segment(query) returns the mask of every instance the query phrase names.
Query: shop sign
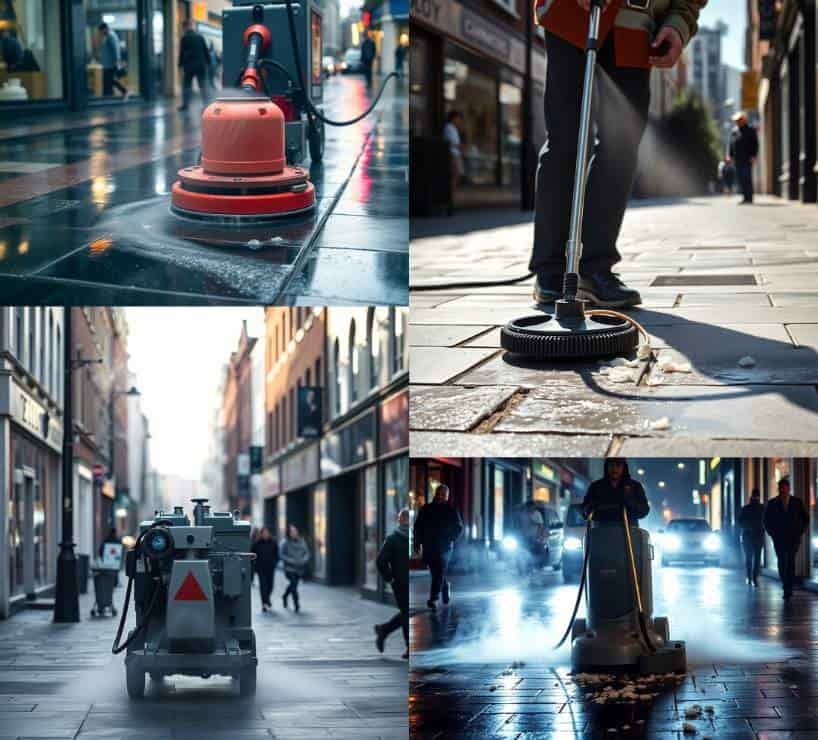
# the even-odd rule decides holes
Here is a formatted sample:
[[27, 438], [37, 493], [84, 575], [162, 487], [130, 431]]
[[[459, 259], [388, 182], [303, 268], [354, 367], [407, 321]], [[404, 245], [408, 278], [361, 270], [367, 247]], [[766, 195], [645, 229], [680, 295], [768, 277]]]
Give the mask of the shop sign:
[[200, 22], [206, 22], [208, 19], [208, 3], [205, 1], [196, 1], [192, 3], [191, 14], [193, 20]]
[[286, 492], [308, 485], [319, 479], [319, 448], [317, 443], [313, 443], [308, 446], [290, 455], [281, 462], [281, 482], [282, 490]]
[[275, 465], [263, 471], [261, 478], [261, 494], [263, 498], [267, 498], [275, 496], [281, 493], [281, 482], [279, 466]]
[[380, 419], [379, 450], [381, 455], [392, 453], [406, 448], [409, 444], [409, 397], [408, 388], [383, 401], [380, 407]]
[[62, 444], [62, 425], [48, 413], [44, 406], [15, 383], [12, 383], [11, 408], [11, 417], [31, 434], [41, 440], [46, 442], [53, 447], [59, 449]]
[[532, 465], [533, 469], [533, 474], [538, 477], [546, 480], [555, 481], [556, 477], [554, 470], [542, 462], [540, 461], [534, 461]]
[[462, 8], [460, 30], [463, 38], [475, 46], [504, 61], [508, 61], [511, 53], [511, 41], [509, 37], [503, 34], [501, 30], [470, 11]]
[[454, 16], [456, 9], [460, 8], [459, 4], [448, 0], [410, 0], [410, 17], [412, 21], [420, 21], [430, 26], [446, 33], [453, 34], [456, 24]]
[[375, 416], [374, 411], [370, 410], [341, 428], [324, 436], [321, 442], [321, 477], [328, 477], [333, 476], [349, 468], [375, 459], [376, 454], [375, 443]]
[[304, 438], [315, 439], [320, 437], [323, 420], [322, 403], [322, 392], [320, 387], [307, 387], [298, 387], [298, 436]]

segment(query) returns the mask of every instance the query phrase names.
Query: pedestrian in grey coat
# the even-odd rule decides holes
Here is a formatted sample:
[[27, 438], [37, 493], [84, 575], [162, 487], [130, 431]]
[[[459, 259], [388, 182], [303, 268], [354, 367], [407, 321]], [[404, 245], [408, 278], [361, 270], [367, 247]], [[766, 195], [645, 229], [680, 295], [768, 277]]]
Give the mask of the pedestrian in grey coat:
[[300, 609], [298, 589], [299, 580], [306, 574], [306, 568], [310, 558], [310, 551], [305, 541], [300, 535], [298, 528], [291, 523], [287, 530], [287, 535], [280, 545], [279, 550], [280, 558], [283, 563], [284, 571], [289, 584], [282, 597], [284, 609], [288, 608], [288, 598], [291, 594], [293, 599], [294, 609], [297, 613]]

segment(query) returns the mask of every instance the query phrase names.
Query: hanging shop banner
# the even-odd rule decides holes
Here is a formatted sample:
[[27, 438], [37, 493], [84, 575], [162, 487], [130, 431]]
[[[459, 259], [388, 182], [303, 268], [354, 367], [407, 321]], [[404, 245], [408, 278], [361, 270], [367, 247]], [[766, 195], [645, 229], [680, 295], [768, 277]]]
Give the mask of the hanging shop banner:
[[298, 388], [298, 436], [303, 438], [314, 439], [320, 438], [323, 420], [321, 388], [308, 386]]
[[263, 446], [251, 446], [250, 451], [250, 474], [253, 475], [261, 473], [263, 465]]
[[29, 434], [46, 443], [55, 450], [60, 451], [62, 443], [62, 425], [47, 410], [41, 403], [19, 386], [16, 382], [12, 382], [11, 387], [10, 410], [12, 419], [26, 430]]

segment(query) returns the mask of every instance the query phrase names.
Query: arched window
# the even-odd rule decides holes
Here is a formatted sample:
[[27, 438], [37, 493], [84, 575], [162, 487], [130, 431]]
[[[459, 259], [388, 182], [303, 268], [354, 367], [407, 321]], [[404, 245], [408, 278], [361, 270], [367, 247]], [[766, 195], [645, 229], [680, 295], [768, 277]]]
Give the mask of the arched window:
[[358, 398], [359, 357], [358, 348], [356, 341], [356, 326], [354, 318], [350, 323], [349, 338], [348, 372], [349, 374], [349, 396], [350, 404], [355, 403]]
[[378, 384], [380, 365], [379, 337], [377, 335], [375, 324], [375, 307], [370, 307], [367, 312], [367, 319], [366, 336], [369, 355], [369, 388], [375, 388]]
[[341, 413], [341, 393], [342, 387], [341, 378], [340, 355], [340, 343], [338, 338], [336, 337], [333, 350], [333, 361], [332, 370], [334, 389], [334, 411], [336, 415]]

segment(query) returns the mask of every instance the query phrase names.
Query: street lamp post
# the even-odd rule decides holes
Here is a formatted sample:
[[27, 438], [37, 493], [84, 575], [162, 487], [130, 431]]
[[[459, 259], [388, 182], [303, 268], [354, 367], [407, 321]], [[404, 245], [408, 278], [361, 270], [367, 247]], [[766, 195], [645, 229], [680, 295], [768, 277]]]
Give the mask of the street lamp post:
[[73, 371], [88, 364], [102, 363], [101, 359], [94, 360], [83, 359], [79, 350], [75, 359], [73, 355], [72, 310], [69, 306], [64, 311], [64, 378], [63, 403], [62, 487], [62, 536], [57, 564], [54, 613], [53, 621], [59, 623], [71, 623], [80, 621], [77, 567], [73, 538], [73, 462], [74, 434], [73, 411]]

